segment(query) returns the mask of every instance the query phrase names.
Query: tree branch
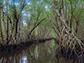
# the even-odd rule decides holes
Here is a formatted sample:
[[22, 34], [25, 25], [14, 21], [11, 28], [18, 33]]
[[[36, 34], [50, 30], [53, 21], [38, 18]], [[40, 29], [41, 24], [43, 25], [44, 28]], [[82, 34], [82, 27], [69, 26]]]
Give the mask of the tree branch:
[[31, 30], [28, 35], [28, 37], [29, 39], [31, 34], [39, 24], [44, 20], [45, 20], [45, 18], [43, 19]]

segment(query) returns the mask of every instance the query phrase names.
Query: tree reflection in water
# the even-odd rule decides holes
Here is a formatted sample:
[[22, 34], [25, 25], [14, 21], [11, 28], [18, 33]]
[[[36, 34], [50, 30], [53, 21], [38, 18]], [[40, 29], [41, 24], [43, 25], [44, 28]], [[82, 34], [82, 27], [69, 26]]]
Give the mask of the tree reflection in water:
[[27, 56], [23, 56], [20, 52], [20, 54], [16, 53], [0, 53], [0, 63], [28, 63], [28, 61]]
[[[0, 53], [0, 63], [66, 63], [71, 63], [69, 62], [73, 63], [73, 61], [72, 60], [64, 61], [68, 59], [64, 59], [62, 56], [60, 59], [58, 57], [57, 59], [55, 56], [55, 52], [56, 54], [55, 50], [57, 49], [52, 50], [51, 48], [48, 52], [48, 48], [50, 48], [50, 46], [47, 46], [43, 44], [42, 46], [42, 44], [38, 46], [31, 46], [22, 51], [18, 51], [15, 53]], [[58, 61], [58, 59], [60, 60], [59, 61], [59, 62]], [[37, 47], [37, 48], [36, 49], [36, 47]], [[36, 50], [37, 49], [39, 50]]]

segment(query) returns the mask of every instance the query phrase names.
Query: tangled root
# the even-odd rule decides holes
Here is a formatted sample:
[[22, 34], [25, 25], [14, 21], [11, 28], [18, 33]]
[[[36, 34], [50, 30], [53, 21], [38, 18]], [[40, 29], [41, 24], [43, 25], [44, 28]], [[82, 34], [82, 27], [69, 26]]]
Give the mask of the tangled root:
[[59, 46], [56, 51], [56, 57], [59, 57], [59, 53], [60, 54], [65, 57], [68, 58], [74, 59], [75, 61], [75, 63], [84, 63], [84, 59], [83, 61], [84, 57], [84, 49], [79, 48], [81, 47], [77, 47], [74, 49], [66, 48], [62, 46]]

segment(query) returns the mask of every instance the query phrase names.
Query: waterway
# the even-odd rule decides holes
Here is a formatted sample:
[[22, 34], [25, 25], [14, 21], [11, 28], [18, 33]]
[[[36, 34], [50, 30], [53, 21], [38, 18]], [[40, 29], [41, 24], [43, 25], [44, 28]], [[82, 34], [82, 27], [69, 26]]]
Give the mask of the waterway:
[[33, 45], [29, 47], [28, 47], [25, 49], [21, 51], [18, 51], [14, 53], [6, 52], [2, 53], [4, 52], [0, 52], [0, 63], [73, 63], [75, 62], [71, 59], [70, 59], [63, 57], [56, 58], [55, 56], [56, 50], [58, 46], [59, 45], [57, 45], [52, 41], [50, 42], [49, 40], [49, 42], [38, 44]]

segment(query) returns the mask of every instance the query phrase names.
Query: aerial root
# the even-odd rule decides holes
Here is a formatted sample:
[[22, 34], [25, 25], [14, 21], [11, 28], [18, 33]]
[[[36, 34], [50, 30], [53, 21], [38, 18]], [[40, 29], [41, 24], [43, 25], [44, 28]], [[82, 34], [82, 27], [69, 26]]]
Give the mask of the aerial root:
[[56, 57], [60, 57], [60, 54], [65, 57], [68, 58], [74, 59], [76, 63], [77, 62], [84, 63], [84, 59], [83, 61], [84, 57], [84, 49], [81, 49], [79, 45], [79, 47], [77, 46], [76, 45], [75, 49], [71, 49], [66, 47], [66, 48], [62, 46], [61, 46], [57, 48], [56, 53]]

